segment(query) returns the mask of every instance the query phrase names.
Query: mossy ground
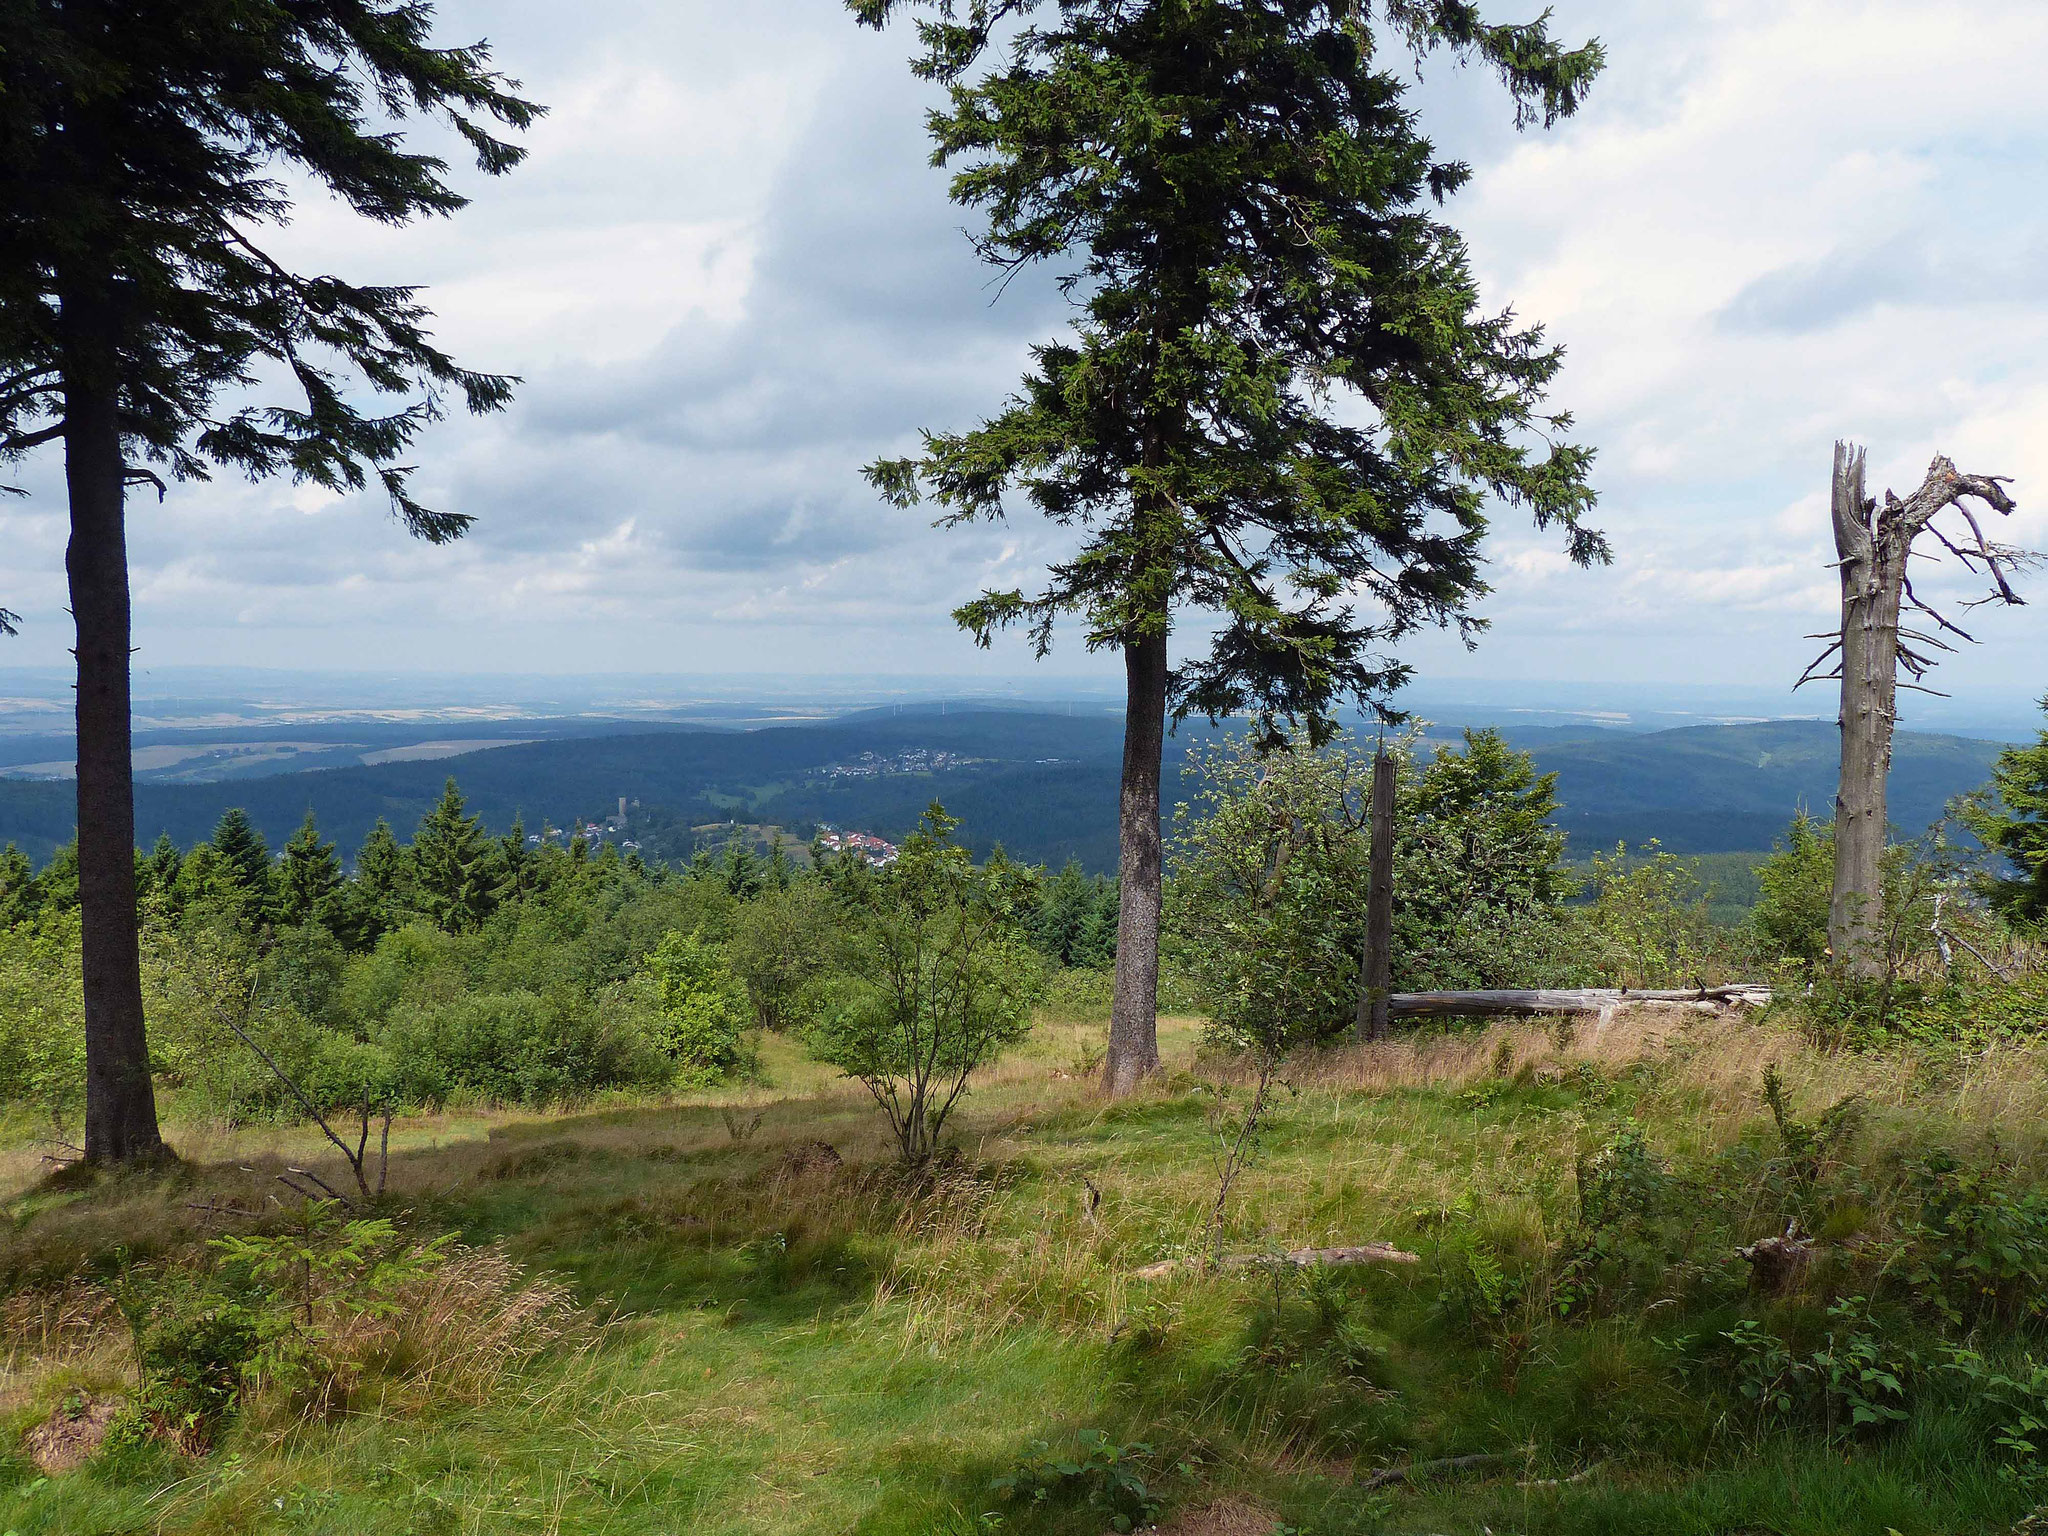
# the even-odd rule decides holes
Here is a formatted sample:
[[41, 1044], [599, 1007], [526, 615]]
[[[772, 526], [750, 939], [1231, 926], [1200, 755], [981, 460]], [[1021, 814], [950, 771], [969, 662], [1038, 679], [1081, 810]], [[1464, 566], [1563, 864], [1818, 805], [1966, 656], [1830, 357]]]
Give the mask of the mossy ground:
[[[1930, 1394], [1892, 1431], [1850, 1440], [1764, 1424], [1685, 1362], [1688, 1350], [1750, 1311], [1728, 1244], [1782, 1219], [1766, 1187], [1740, 1188], [1741, 1151], [1768, 1136], [1756, 1086], [1765, 1061], [1779, 1061], [1796, 1102], [1817, 1106], [1856, 1090], [1872, 1104], [1856, 1157], [1877, 1170], [1926, 1145], [1987, 1148], [2038, 1172], [2047, 1083], [2034, 1053], [1931, 1069], [1893, 1057], [1817, 1057], [1776, 1026], [1646, 1013], [1568, 1038], [1540, 1028], [1432, 1036], [1295, 1063], [1263, 1147], [1231, 1207], [1227, 1244], [1239, 1251], [1390, 1239], [1424, 1262], [1308, 1277], [1189, 1270], [1148, 1285], [1130, 1272], [1158, 1258], [1199, 1254], [1214, 1181], [1209, 1113], [1227, 1071], [1197, 1061], [1198, 1021], [1169, 1021], [1166, 1079], [1131, 1102], [1104, 1104], [1084, 1077], [1100, 1025], [1050, 1022], [979, 1086], [957, 1128], [959, 1156], [915, 1179], [896, 1170], [873, 1104], [780, 1040], [766, 1044], [768, 1086], [554, 1116], [454, 1115], [404, 1124], [394, 1138], [391, 1208], [423, 1234], [451, 1231], [569, 1282], [587, 1325], [473, 1402], [388, 1399], [316, 1421], [255, 1405], [204, 1459], [144, 1445], [44, 1479], [20, 1456], [0, 1463], [0, 1532], [44, 1533], [747, 1533], [1100, 1532], [1108, 1519], [1073, 1487], [1038, 1503], [1002, 1499], [991, 1480], [1089, 1428], [1151, 1448], [1134, 1456], [1169, 1527], [1357, 1532], [1936, 1536], [2013, 1530], [2034, 1505], [1964, 1414]], [[6, 1445], [72, 1394], [127, 1390], [126, 1336], [93, 1321], [92, 1288], [115, 1260], [178, 1264], [233, 1222], [207, 1207], [264, 1205], [285, 1162], [320, 1155], [303, 1130], [211, 1134], [173, 1126], [186, 1162], [168, 1175], [49, 1179], [15, 1150], [0, 1261], [9, 1333], [0, 1402]], [[1478, 1233], [1513, 1271], [1537, 1273], [1571, 1217], [1575, 1164], [1628, 1122], [1676, 1166], [1728, 1170], [1713, 1219], [1686, 1237], [1689, 1287], [1564, 1321], [1535, 1284], [1477, 1321], [1446, 1300], [1446, 1232]], [[1479, 1452], [1500, 1458], [1438, 1482], [1374, 1490], [1365, 1481], [1379, 1467]]]

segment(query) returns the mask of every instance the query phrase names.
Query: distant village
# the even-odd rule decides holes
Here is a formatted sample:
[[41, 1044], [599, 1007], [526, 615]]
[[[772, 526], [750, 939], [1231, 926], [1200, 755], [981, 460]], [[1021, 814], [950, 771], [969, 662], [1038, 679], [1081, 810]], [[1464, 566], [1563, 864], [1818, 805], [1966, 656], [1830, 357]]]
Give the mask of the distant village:
[[[640, 852], [642, 843], [626, 836], [631, 812], [641, 810], [641, 801], [622, 796], [617, 801], [617, 813], [600, 820], [573, 819], [566, 828], [546, 823], [540, 832], [527, 834], [527, 844], [537, 846], [554, 842], [566, 847], [580, 838], [587, 846], [614, 841], [622, 852]], [[829, 853], [852, 853], [876, 868], [892, 864], [898, 857], [898, 846], [876, 834], [821, 824], [817, 829], [815, 846]], [[781, 829], [743, 829], [770, 841], [782, 838]], [[933, 758], [946, 760], [937, 766], [952, 766], [975, 759], [958, 759], [948, 753], [936, 753]], [[793, 841], [789, 851], [795, 856], [806, 856], [810, 849]], [[716, 828], [702, 827], [692, 829], [697, 834], [724, 829], [725, 823]], [[906, 771], [882, 767], [874, 771]], [[741, 830], [737, 822], [730, 824], [734, 830]]]
[[857, 831], [842, 832], [836, 829], [820, 827], [817, 840], [819, 845], [831, 853], [850, 852], [863, 858], [872, 866], [881, 867], [894, 862], [899, 854], [895, 845], [876, 835]]
[[636, 852], [640, 850], [640, 842], [624, 837], [627, 828], [629, 808], [640, 809], [640, 800], [620, 796], [617, 802], [617, 815], [606, 817], [603, 821], [574, 819], [566, 829], [544, 823], [542, 832], [528, 834], [526, 841], [530, 846], [559, 841], [565, 847], [580, 837], [586, 844], [616, 840], [621, 851]]
[[818, 776], [829, 778], [866, 778], [892, 775], [937, 773], [985, 763], [992, 759], [963, 756], [946, 750], [910, 749], [892, 756], [864, 752], [849, 761], [825, 765], [812, 771]]

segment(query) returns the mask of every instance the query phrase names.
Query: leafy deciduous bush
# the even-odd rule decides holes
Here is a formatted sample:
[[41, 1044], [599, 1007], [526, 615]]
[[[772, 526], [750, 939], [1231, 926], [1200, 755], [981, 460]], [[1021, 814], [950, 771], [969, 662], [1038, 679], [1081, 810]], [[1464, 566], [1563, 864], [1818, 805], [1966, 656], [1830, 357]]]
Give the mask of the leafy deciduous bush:
[[752, 1017], [745, 988], [728, 963], [724, 950], [696, 933], [669, 932], [647, 959], [647, 968], [657, 987], [658, 1041], [664, 1054], [673, 1062], [679, 1082], [708, 1082], [739, 1068], [746, 1058], [745, 1033]]
[[1043, 964], [1018, 931], [1035, 891], [1035, 876], [997, 854], [979, 868], [951, 835], [957, 823], [935, 802], [892, 864], [846, 881], [849, 969], [825, 1001], [807, 1035], [813, 1054], [862, 1082], [886, 1114], [904, 1161], [918, 1165], [930, 1158], [971, 1075], [1029, 1033], [1033, 1005], [1043, 986]]

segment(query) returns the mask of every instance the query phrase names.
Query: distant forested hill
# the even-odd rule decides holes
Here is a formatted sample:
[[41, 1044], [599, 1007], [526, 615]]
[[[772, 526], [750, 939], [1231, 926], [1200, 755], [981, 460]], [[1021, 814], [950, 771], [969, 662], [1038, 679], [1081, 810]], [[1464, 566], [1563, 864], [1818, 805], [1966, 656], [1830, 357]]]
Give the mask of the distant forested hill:
[[[977, 849], [1001, 841], [1015, 856], [1056, 864], [1073, 855], [1096, 871], [1113, 868], [1121, 723], [1115, 715], [955, 710], [857, 715], [829, 723], [736, 732], [663, 731], [502, 747], [447, 760], [299, 772], [213, 784], [144, 784], [138, 788], [138, 835], [146, 845], [162, 830], [186, 846], [206, 836], [223, 808], [242, 805], [275, 845], [288, 836], [311, 806], [325, 831], [352, 850], [380, 815], [407, 835], [451, 772], [494, 831], [522, 812], [530, 827], [610, 813], [622, 795], [672, 827], [727, 820], [781, 825], [803, 838], [821, 820], [898, 837], [934, 797], [942, 799]], [[1505, 734], [1557, 773], [1573, 853], [1656, 837], [1675, 852], [1702, 853], [1765, 849], [1800, 805], [1827, 816], [1834, 791], [1836, 732], [1830, 723], [1778, 722], [1756, 725], [1695, 727], [1641, 734], [1512, 728]], [[1938, 817], [1947, 798], [1984, 782], [1998, 746], [1975, 739], [1910, 733], [1899, 736], [1892, 779], [1893, 821], [1914, 834]], [[42, 859], [73, 831], [72, 790], [68, 783], [0, 782], [0, 835]], [[892, 762], [920, 750], [979, 760], [939, 772], [832, 776], [822, 770], [856, 765], [864, 752]], [[1168, 743], [1167, 799], [1184, 798], [1177, 774], [1186, 747], [1211, 733], [1194, 723]]]
[[[1832, 815], [1838, 765], [1839, 735], [1833, 723], [1784, 721], [1749, 725], [1688, 727], [1640, 735], [1605, 733], [1550, 742], [1524, 741], [1545, 770], [1558, 770], [1565, 809], [1559, 819], [1578, 854], [1625, 839], [1634, 844], [1654, 835], [1675, 852], [1702, 853], [1767, 848], [1802, 804], [1822, 820]], [[2000, 745], [1972, 738], [1903, 732], [1897, 738], [1889, 789], [1891, 822], [1906, 836], [1917, 835], [1941, 817], [1948, 798], [1986, 782]]]

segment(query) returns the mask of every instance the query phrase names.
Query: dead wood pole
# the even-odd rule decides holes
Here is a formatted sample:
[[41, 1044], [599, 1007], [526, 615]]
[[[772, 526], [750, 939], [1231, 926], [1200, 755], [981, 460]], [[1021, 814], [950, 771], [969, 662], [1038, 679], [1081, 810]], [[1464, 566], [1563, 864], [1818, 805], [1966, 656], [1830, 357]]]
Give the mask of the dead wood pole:
[[1396, 778], [1394, 758], [1382, 747], [1374, 759], [1370, 809], [1370, 835], [1367, 933], [1363, 959], [1363, 983], [1358, 1004], [1356, 1032], [1360, 1038], [1372, 1041], [1386, 1040], [1390, 1031], [1389, 997], [1391, 992], [1395, 798]]
[[[1835, 964], [1857, 978], [1878, 979], [1886, 969], [1882, 932], [1882, 866], [1888, 827], [1886, 787], [1901, 687], [1935, 694], [1918, 682], [1937, 661], [1931, 651], [1953, 651], [1941, 631], [1968, 641], [1971, 637], [1915, 594], [1907, 565], [1923, 532], [1993, 588], [1983, 602], [2021, 603], [2007, 576], [2034, 558], [2026, 552], [1990, 543], [1964, 500], [1975, 497], [2005, 515], [2015, 507], [2003, 488], [2007, 477], [1961, 475], [1947, 457], [1936, 455], [1919, 490], [1903, 501], [1888, 491], [1882, 504], [1865, 494], [1865, 449], [1840, 441], [1835, 446], [1830, 510], [1842, 593], [1842, 623], [1827, 647], [1794, 687], [1819, 678], [1839, 678], [1841, 754], [1834, 832], [1835, 873], [1828, 934]], [[1932, 523], [1936, 515], [1953, 505], [1962, 514], [1970, 533], [1953, 541]], [[1935, 632], [1925, 633], [1902, 626], [1905, 610], [1926, 615]], [[1899, 683], [1901, 665], [1914, 680]], [[1834, 657], [1835, 671], [1818, 671]]]

